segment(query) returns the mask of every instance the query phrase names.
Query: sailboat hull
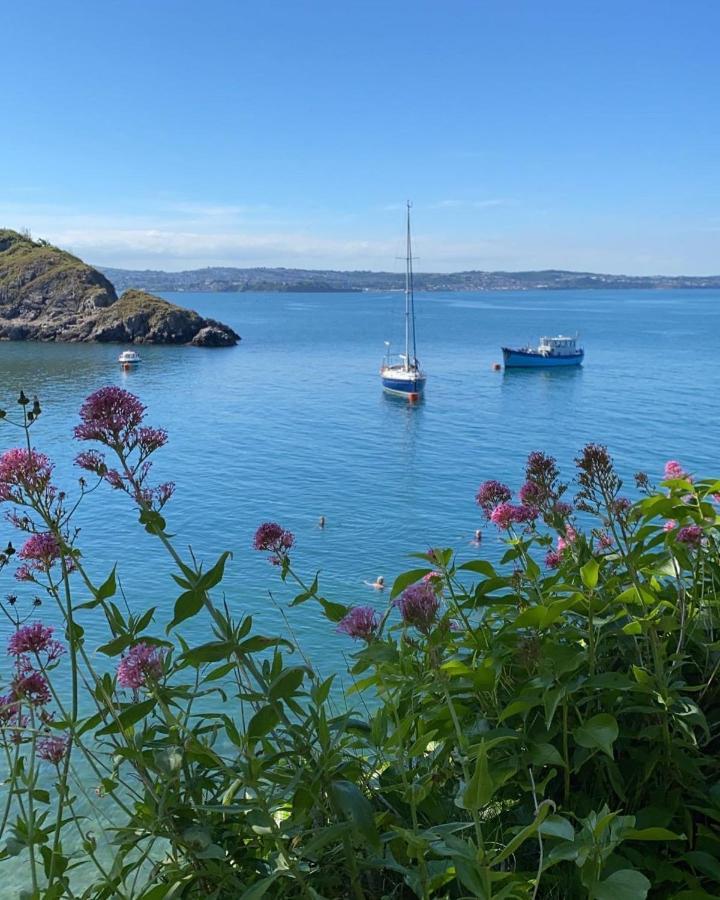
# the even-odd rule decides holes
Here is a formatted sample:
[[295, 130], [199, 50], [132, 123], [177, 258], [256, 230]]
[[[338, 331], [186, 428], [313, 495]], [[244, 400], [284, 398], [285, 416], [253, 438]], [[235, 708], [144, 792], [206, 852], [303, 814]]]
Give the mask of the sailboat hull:
[[419, 395], [423, 393], [426, 382], [426, 376], [420, 372], [386, 369], [380, 370], [383, 389], [388, 393], [398, 396], [402, 396]]

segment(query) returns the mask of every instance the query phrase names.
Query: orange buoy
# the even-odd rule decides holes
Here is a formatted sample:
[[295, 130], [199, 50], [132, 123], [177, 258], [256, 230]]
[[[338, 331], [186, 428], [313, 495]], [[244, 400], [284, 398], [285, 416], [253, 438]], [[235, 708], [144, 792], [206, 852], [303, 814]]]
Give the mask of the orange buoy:
[[416, 402], [419, 398], [419, 394], [417, 393], [412, 393], [412, 392], [408, 394], [408, 398], [409, 402]]
[[493, 369], [493, 371], [499, 371], [501, 370], [501, 366], [500, 363], [495, 362], [492, 367]]

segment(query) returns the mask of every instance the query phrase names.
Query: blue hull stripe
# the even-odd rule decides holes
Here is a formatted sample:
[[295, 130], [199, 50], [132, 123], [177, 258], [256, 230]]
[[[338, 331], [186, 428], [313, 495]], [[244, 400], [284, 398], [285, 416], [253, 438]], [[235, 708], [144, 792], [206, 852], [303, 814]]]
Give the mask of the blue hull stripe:
[[542, 368], [576, 366], [581, 365], [584, 355], [583, 351], [570, 356], [545, 356], [540, 354], [513, 350], [506, 348], [502, 348], [505, 367]]
[[398, 379], [387, 378], [383, 377], [382, 380], [383, 388], [400, 394], [421, 393], [425, 386], [425, 379], [420, 379], [413, 381]]

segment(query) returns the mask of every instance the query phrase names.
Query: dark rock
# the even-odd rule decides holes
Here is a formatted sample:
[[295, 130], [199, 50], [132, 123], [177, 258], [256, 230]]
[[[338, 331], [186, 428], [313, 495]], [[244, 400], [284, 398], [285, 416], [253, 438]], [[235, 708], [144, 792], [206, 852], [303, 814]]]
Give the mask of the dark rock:
[[128, 290], [119, 298], [110, 282], [99, 272], [65, 251], [13, 231], [0, 229], [0, 339], [19, 340], [191, 344], [210, 347], [223, 347], [235, 345], [241, 338], [230, 328], [143, 291]]

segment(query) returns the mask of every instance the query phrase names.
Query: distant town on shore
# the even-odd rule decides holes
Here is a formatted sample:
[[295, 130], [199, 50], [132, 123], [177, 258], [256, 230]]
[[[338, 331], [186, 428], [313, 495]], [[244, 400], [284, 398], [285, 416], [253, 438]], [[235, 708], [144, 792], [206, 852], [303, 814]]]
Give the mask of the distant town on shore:
[[[348, 292], [398, 290], [404, 288], [404, 274], [389, 272], [319, 270], [288, 268], [252, 268], [212, 267], [175, 272], [98, 267], [120, 292], [131, 288], [152, 291], [238, 292], [247, 291], [288, 292]], [[454, 273], [415, 273], [415, 289], [421, 291], [507, 291], [530, 290], [608, 289], [681, 289], [720, 288], [720, 275], [698, 276], [629, 276], [555, 270], [513, 272], [472, 270]]]

